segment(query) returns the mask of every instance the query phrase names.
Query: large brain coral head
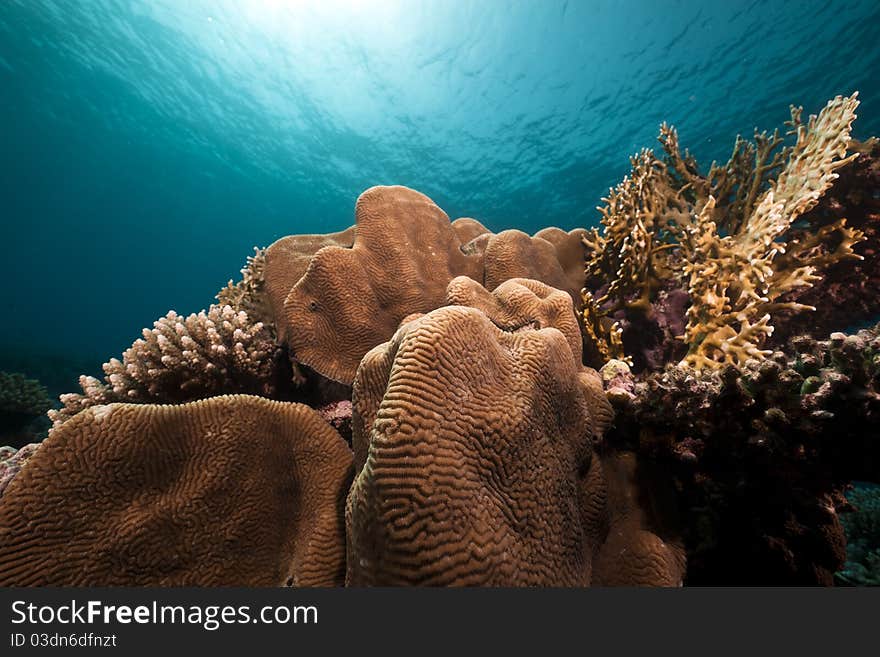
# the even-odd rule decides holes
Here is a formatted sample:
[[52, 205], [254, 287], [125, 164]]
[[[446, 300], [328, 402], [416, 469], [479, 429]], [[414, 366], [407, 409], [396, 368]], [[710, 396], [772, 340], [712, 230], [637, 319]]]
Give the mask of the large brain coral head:
[[425, 312], [442, 305], [447, 281], [459, 274], [480, 276], [480, 257], [462, 253], [461, 243], [446, 214], [425, 195], [405, 187], [373, 187], [361, 194], [356, 204], [355, 240], [351, 250], [329, 245], [316, 253], [304, 275], [291, 290], [284, 303], [283, 320], [290, 330], [283, 331], [295, 358], [327, 377], [348, 384], [352, 383], [359, 361], [370, 348], [388, 339], [405, 316], [415, 312]]
[[597, 422], [579, 365], [564, 334], [552, 326], [503, 331], [480, 309], [450, 305], [403, 324], [390, 342], [368, 353], [355, 381], [355, 436], [356, 468], [362, 466], [349, 495], [347, 522], [349, 530], [348, 581], [353, 584], [571, 585], [588, 584], [599, 501], [583, 499], [601, 493], [582, 484], [598, 467], [591, 447]]
[[256, 586], [341, 584], [344, 571], [344, 534], [340, 510], [351, 479], [351, 453], [342, 437], [308, 406], [243, 395], [229, 395], [181, 405], [113, 404], [87, 408], [52, 432], [0, 497], [0, 586], [116, 586], [243, 585]]

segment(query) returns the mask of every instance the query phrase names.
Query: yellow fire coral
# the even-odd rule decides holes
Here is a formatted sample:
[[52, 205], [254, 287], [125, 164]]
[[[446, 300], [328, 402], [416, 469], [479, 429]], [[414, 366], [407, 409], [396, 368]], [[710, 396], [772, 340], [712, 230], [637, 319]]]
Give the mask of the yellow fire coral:
[[851, 248], [864, 238], [860, 231], [848, 228], [844, 219], [814, 230], [790, 230], [797, 219], [812, 208], [837, 177], [836, 170], [858, 155], [846, 155], [858, 100], [856, 93], [849, 97], [837, 96], [804, 125], [801, 108], [792, 107], [788, 134], [797, 134], [796, 143], [786, 147], [780, 131], [756, 133], [754, 144], [738, 136], [729, 162], [720, 166], [714, 162], [707, 176], [700, 175], [695, 159], [686, 151], [681, 154], [675, 129], [663, 123], [659, 139], [666, 155], [663, 161], [646, 149], [631, 159], [634, 171], [612, 190], [600, 211], [603, 229], [585, 237], [587, 280], [603, 290], [593, 311], [597, 318], [622, 312], [628, 319], [650, 315], [655, 294], [666, 282], [676, 281], [685, 286], [691, 299], [683, 339], [689, 347], [683, 363], [699, 368], [738, 365], [747, 359], [766, 356], [762, 344], [772, 332], [771, 316], [781, 310], [802, 311], [813, 307], [779, 299], [793, 290], [812, 286], [823, 269], [842, 260], [859, 258]]
[[597, 208], [601, 214], [602, 234], [595, 227], [582, 240], [588, 251], [586, 268], [588, 276], [608, 281], [607, 289], [596, 302], [606, 315], [621, 309], [636, 310], [647, 310], [652, 295], [662, 279], [670, 277], [670, 268], [664, 256], [666, 251], [676, 245], [669, 242], [671, 235], [670, 222], [683, 219], [687, 210], [684, 203], [668, 184], [665, 164], [656, 159], [651, 150], [645, 149], [631, 159], [632, 173], [613, 189], [605, 200], [606, 206]]
[[581, 292], [582, 307], [580, 314], [581, 325], [584, 341], [586, 362], [600, 365], [614, 359], [624, 361], [627, 365], [632, 366], [632, 360], [624, 352], [622, 341], [622, 331], [618, 322], [603, 321], [603, 315], [598, 304], [591, 293], [584, 288]]
[[[822, 267], [843, 259], [859, 258], [851, 248], [864, 237], [859, 231], [847, 228], [844, 219], [806, 237], [786, 243], [786, 233], [798, 217], [813, 207], [837, 177], [836, 170], [857, 156], [845, 156], [858, 101], [855, 94], [848, 98], [838, 97], [829, 102], [818, 116], [811, 116], [808, 125], [797, 125], [797, 141], [778, 177], [758, 199], [753, 210], [732, 234], [721, 235], [712, 219], [717, 202], [711, 194], [700, 212], [681, 234], [682, 262], [692, 303], [687, 313], [688, 321], [684, 337], [690, 348], [684, 362], [696, 367], [718, 367], [726, 363], [741, 364], [749, 358], [763, 357], [770, 353], [760, 349], [761, 343], [774, 330], [770, 322], [773, 313], [781, 309], [804, 310], [813, 308], [792, 302], [782, 303], [780, 297], [797, 288], [813, 286]], [[819, 252], [816, 247], [832, 240], [835, 232], [838, 246], [833, 252]]]

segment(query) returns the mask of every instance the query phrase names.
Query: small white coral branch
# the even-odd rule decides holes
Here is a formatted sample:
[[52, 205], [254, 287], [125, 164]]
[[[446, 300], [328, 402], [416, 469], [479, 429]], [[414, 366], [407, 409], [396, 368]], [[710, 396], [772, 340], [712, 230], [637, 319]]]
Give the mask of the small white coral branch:
[[60, 396], [63, 408], [49, 413], [54, 428], [85, 408], [118, 401], [153, 403], [176, 403], [219, 394], [242, 392], [272, 396], [274, 388], [277, 346], [271, 332], [260, 322], [252, 323], [247, 314], [227, 306], [216, 306], [184, 318], [172, 311], [155, 322], [152, 329], [144, 329], [142, 338], [137, 339], [123, 354], [121, 360], [114, 358], [103, 365], [104, 381], [88, 376], [79, 377], [83, 394], [72, 393]]

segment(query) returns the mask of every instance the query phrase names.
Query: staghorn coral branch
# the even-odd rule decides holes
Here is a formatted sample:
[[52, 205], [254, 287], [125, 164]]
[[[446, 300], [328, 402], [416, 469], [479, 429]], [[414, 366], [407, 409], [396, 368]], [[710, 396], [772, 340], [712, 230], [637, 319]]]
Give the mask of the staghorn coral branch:
[[603, 230], [601, 234], [594, 228], [583, 240], [587, 253], [586, 276], [608, 281], [607, 290], [595, 301], [602, 315], [609, 314], [619, 309], [640, 312], [648, 312], [651, 297], [667, 274], [668, 263], [664, 252], [673, 245], [669, 243], [673, 231], [682, 220], [681, 203], [677, 195], [663, 185], [666, 166], [655, 157], [652, 151], [645, 149], [631, 159], [633, 173], [610, 191], [604, 206], [599, 208]]

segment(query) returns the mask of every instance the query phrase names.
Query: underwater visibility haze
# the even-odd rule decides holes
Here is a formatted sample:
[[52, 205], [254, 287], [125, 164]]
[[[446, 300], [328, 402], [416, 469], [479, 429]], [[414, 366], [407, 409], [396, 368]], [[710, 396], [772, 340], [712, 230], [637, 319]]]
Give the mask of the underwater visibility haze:
[[658, 124], [670, 121], [700, 162], [727, 159], [735, 136], [782, 125], [791, 102], [815, 113], [832, 96], [859, 91], [862, 103], [854, 132], [863, 138], [880, 132], [880, 54], [876, 46], [880, 7], [874, 2], [835, 2], [467, 1], [345, 0], [89, 1], [6, 0], [0, 7], [0, 107], [4, 136], [0, 160], [3, 224], [2, 257], [8, 275], [22, 282], [3, 291], [5, 312], [20, 319], [0, 325], [0, 344], [30, 351], [74, 351], [99, 360], [119, 351], [168, 308], [189, 313], [207, 306], [217, 288], [236, 275], [243, 255], [286, 234], [336, 231], [353, 224], [354, 199], [375, 184], [401, 184], [423, 191], [453, 217], [472, 215], [491, 229], [592, 226], [598, 222], [597, 204], [629, 169], [628, 157], [643, 147], [655, 147]]
[[0, 585], [628, 585], [877, 585], [880, 581], [880, 140], [880, 3], [875, 1], [521, 0], [4, 0], [0, 5], [0, 201], [4, 323], [0, 321], [0, 445], [0, 534]]

